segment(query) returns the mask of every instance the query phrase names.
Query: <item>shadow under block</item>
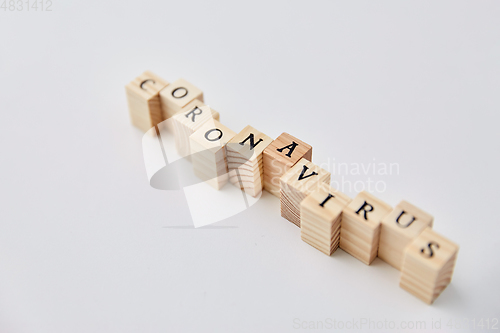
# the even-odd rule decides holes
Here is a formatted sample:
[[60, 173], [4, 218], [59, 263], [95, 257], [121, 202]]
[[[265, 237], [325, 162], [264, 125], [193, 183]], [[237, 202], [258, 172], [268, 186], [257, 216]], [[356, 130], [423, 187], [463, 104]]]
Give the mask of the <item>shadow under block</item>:
[[432, 304], [433, 302], [448, 285], [451, 281], [459, 247], [454, 243], [433, 231], [429, 226], [421, 234], [414, 239], [406, 249], [404, 260], [401, 272], [400, 287], [401, 287], [422, 300], [428, 304]]
[[145, 72], [125, 86], [130, 116], [132, 124], [145, 132], [146, 132], [163, 120], [159, 92], [170, 84], [169, 83], [153, 73], [146, 70]]
[[264, 179], [264, 189], [276, 196], [279, 197], [280, 193], [280, 177], [301, 159], [304, 158], [310, 162], [312, 158], [312, 147], [309, 145], [287, 133], [283, 133], [278, 137], [263, 151]]
[[199, 89], [185, 80], [183, 79], [179, 79], [174, 82], [163, 89], [159, 93], [163, 118], [164, 120], [168, 119], [179, 112], [187, 105], [191, 102], [196, 99], [203, 102], [203, 92]]
[[403, 263], [405, 248], [427, 227], [432, 227], [433, 221], [433, 217], [415, 206], [405, 201], [401, 201], [381, 222], [381, 229], [378, 256], [383, 260], [400, 271]]
[[381, 224], [382, 219], [392, 210], [392, 207], [374, 196], [364, 191], [356, 196], [347, 207], [344, 208], [341, 226], [340, 243], [340, 248], [369, 266], [376, 257], [378, 250], [380, 234]]
[[190, 145], [190, 141], [189, 137], [205, 123], [212, 120], [219, 120], [219, 113], [207, 106], [202, 102], [198, 100], [193, 100], [181, 110], [182, 111], [172, 117], [172, 124], [175, 137], [176, 149], [180, 156], [189, 158], [191, 152]]
[[300, 204], [307, 196], [320, 187], [324, 183], [329, 185], [331, 176], [330, 172], [323, 169], [304, 158], [302, 158], [280, 178], [280, 194], [281, 216], [300, 227]]
[[322, 184], [319, 188], [307, 196], [300, 204], [300, 215], [301, 239], [325, 254], [330, 255], [337, 249], [340, 241], [340, 229], [343, 209], [352, 200], [348, 196], [340, 192], [326, 184]]
[[256, 197], [262, 192], [263, 186], [263, 175], [264, 171], [262, 158], [263, 152], [274, 140], [250, 126], [246, 126], [241, 132], [234, 136], [226, 146], [226, 150], [229, 173], [229, 181], [234, 185], [239, 187], [251, 196]]
[[227, 143], [237, 134], [216, 120], [205, 123], [195, 132], [190, 136], [191, 158], [193, 166], [194, 174], [211, 186], [218, 190], [222, 188], [228, 181], [228, 170], [225, 147]]

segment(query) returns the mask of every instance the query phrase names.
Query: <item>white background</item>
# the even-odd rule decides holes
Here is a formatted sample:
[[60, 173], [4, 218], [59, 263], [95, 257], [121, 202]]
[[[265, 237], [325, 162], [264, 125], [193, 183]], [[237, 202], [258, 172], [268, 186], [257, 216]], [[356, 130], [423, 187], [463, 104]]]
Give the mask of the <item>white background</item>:
[[[0, 11], [0, 149], [0, 332], [293, 332], [299, 324], [367, 319], [374, 321], [425, 321], [427, 330], [431, 330], [431, 321], [441, 320], [443, 329], [450, 320], [499, 318], [499, 182], [500, 2], [494, 1], [372, 1], [183, 2], [65, 1], [53, 0], [52, 12]], [[266, 192], [256, 206], [210, 228], [194, 229], [183, 192], [154, 190], [148, 184], [141, 152], [141, 132], [129, 124], [124, 85], [148, 68], [169, 81], [182, 77], [204, 90], [205, 102], [221, 113], [221, 121], [236, 132], [250, 124], [273, 138], [285, 131], [313, 145], [313, 162], [399, 163], [399, 175], [346, 175], [348, 181], [384, 181], [386, 190], [374, 194], [393, 206], [404, 198], [435, 216], [434, 229], [461, 246], [453, 281], [431, 307], [399, 288], [399, 272], [377, 258], [369, 267], [339, 249], [329, 258], [302, 241], [299, 229], [279, 216], [279, 200]]]

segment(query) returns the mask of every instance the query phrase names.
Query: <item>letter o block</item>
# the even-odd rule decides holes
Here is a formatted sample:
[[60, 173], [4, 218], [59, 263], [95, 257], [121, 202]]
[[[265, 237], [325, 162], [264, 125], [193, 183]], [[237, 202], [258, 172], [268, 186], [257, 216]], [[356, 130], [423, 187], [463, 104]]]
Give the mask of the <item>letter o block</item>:
[[187, 81], [183, 79], [179, 79], [177, 80], [160, 91], [159, 94], [161, 102], [161, 106], [164, 120], [168, 119], [179, 112], [187, 105], [191, 102], [196, 99], [202, 102], [204, 101], [203, 96], [203, 92], [199, 89]]
[[406, 248], [404, 260], [401, 272], [400, 287], [401, 287], [428, 304], [432, 304], [434, 301], [448, 285], [451, 281], [459, 248], [457, 245], [434, 231], [429, 226]]
[[381, 220], [393, 209], [389, 205], [367, 192], [363, 191], [357, 195], [347, 207], [343, 211], [340, 239], [340, 248], [369, 266], [377, 255], [380, 235], [380, 228]]

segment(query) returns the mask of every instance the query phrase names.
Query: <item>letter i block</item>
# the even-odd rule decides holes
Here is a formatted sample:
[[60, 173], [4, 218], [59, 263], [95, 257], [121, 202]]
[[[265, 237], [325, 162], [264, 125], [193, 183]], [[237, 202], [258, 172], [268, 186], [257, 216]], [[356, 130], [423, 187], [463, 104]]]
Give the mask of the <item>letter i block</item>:
[[204, 101], [203, 96], [203, 92], [199, 89], [185, 80], [183, 79], [179, 79], [174, 82], [159, 92], [161, 102], [161, 106], [164, 120], [168, 119], [179, 112], [191, 102], [196, 99], [202, 102]]
[[204, 124], [195, 132], [190, 137], [191, 155], [191, 159], [193, 166], [194, 174], [211, 186], [218, 190], [222, 188], [228, 181], [228, 170], [225, 147], [228, 141], [237, 134], [214, 119], [214, 121], [209, 121]]
[[263, 186], [263, 151], [274, 141], [269, 137], [250, 126], [246, 126], [241, 132], [234, 136], [226, 146], [226, 150], [229, 173], [229, 181], [234, 185], [239, 187], [251, 196], [256, 197], [262, 192]]
[[272, 194], [278, 197], [280, 196], [280, 180], [281, 176], [300, 160], [303, 158], [309, 161], [312, 159], [312, 147], [287, 133], [283, 133], [265, 149], [263, 154], [264, 174], [264, 188]]
[[348, 196], [338, 191], [326, 184], [322, 184], [318, 189], [307, 196], [300, 204], [300, 217], [301, 239], [325, 254], [330, 255], [337, 249], [340, 241], [340, 231], [343, 208], [352, 200]]
[[125, 86], [130, 116], [132, 124], [145, 132], [152, 128], [163, 120], [159, 92], [170, 84], [169, 83], [153, 73], [146, 70], [144, 73]]
[[433, 221], [433, 217], [415, 206], [405, 201], [401, 201], [394, 209], [393, 211], [382, 220], [378, 257], [397, 269], [401, 270], [404, 257], [404, 251], [406, 247], [414, 239], [427, 227], [432, 227]]
[[448, 285], [451, 281], [459, 247], [455, 244], [442, 236], [433, 231], [429, 226], [405, 249], [405, 256], [401, 272], [400, 287], [401, 287], [430, 305], [441, 293]]
[[300, 227], [300, 204], [307, 196], [319, 188], [324, 183], [329, 185], [331, 175], [330, 173], [304, 158], [299, 161], [280, 178], [280, 194], [281, 216]]
[[177, 151], [180, 156], [189, 158], [191, 152], [190, 147], [190, 142], [189, 137], [206, 122], [214, 119], [219, 121], [219, 113], [200, 101], [196, 99], [183, 108], [181, 112], [172, 117], [173, 128]]
[[357, 195], [347, 207], [343, 211], [340, 239], [340, 248], [347, 252], [367, 265], [371, 264], [377, 255], [379, 243], [381, 225], [381, 221], [392, 209], [392, 207], [368, 193], [364, 191]]

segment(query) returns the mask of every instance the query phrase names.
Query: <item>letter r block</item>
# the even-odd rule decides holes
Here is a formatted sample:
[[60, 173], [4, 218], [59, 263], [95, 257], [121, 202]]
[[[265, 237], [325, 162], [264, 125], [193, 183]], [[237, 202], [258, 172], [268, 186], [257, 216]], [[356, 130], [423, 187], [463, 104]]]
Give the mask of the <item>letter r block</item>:
[[269, 137], [250, 126], [247, 126], [239, 133], [231, 139], [226, 146], [226, 150], [229, 173], [229, 181], [234, 185], [239, 187], [251, 196], [256, 197], [262, 192], [263, 186], [263, 176], [264, 172], [262, 155], [265, 148], [269, 146], [273, 140]]
[[381, 226], [381, 232], [378, 253], [378, 257], [397, 269], [401, 270], [404, 257], [404, 251], [406, 247], [414, 239], [427, 227], [432, 227], [433, 221], [433, 217], [415, 206], [405, 201], [401, 201], [382, 221]]
[[203, 92], [199, 89], [187, 81], [183, 79], [179, 79], [174, 82], [160, 91], [159, 93], [161, 104], [162, 111], [164, 120], [168, 119], [179, 112], [191, 102], [194, 100], [204, 101], [203, 96]]
[[130, 116], [132, 124], [145, 132], [146, 132], [163, 120], [159, 94], [160, 91], [169, 85], [169, 83], [153, 73], [145, 70], [145, 72], [125, 86]]
[[381, 221], [392, 209], [390, 206], [367, 192], [363, 191], [357, 195], [347, 207], [343, 209], [343, 214], [340, 237], [340, 248], [369, 266], [377, 255], [380, 235], [380, 227]]
[[438, 234], [429, 227], [428, 227], [415, 238], [405, 250], [404, 260], [401, 271], [400, 286], [407, 291], [429, 304], [433, 303], [451, 281], [459, 247], [454, 243], [442, 236]]
[[278, 197], [280, 196], [280, 180], [281, 176], [300, 160], [303, 158], [309, 161], [312, 159], [312, 147], [309, 145], [287, 133], [283, 133], [270, 144], [263, 152], [264, 178], [264, 188], [272, 194]]

